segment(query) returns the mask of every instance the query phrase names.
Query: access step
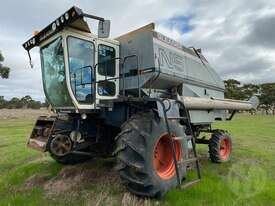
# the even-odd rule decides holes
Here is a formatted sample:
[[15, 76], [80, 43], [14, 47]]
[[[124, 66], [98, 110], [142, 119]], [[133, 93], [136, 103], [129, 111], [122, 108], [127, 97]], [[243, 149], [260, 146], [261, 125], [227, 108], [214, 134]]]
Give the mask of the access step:
[[189, 118], [185, 117], [167, 117], [167, 119], [172, 120], [187, 120]]
[[194, 136], [188, 135], [187, 136], [183, 136], [173, 137], [174, 140], [182, 140], [186, 139], [188, 141], [194, 138], [192, 137]]
[[37, 138], [30, 138], [27, 144], [27, 146], [33, 149], [34, 149], [44, 152], [46, 151], [47, 140], [48, 139], [39, 137]]
[[181, 160], [177, 162], [179, 166], [180, 165], [191, 163], [198, 161], [198, 158], [191, 158], [189, 159]]
[[186, 137], [187, 141], [194, 139], [195, 138], [191, 135], [187, 135]]
[[185, 189], [190, 187], [200, 182], [201, 180], [202, 179], [197, 179], [192, 181], [191, 181], [180, 186], [181, 189]]

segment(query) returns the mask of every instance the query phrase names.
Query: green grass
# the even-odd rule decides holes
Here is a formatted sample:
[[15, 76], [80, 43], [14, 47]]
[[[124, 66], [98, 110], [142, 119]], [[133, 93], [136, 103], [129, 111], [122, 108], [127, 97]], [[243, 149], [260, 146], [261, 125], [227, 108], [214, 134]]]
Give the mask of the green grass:
[[[207, 152], [208, 150], [206, 145], [199, 145], [198, 150], [201, 158], [202, 174], [203, 178], [202, 182], [184, 191], [173, 189], [160, 201], [144, 201], [137, 199], [133, 200], [130, 205], [182, 205], [186, 206], [191, 205], [215, 205], [219, 206], [226, 205], [275, 205], [275, 157], [275, 117], [269, 116], [260, 116], [238, 115], [230, 122], [222, 122], [216, 123], [213, 127], [227, 130], [232, 134], [234, 147], [231, 161], [223, 164], [213, 164], [207, 158]], [[89, 184], [84, 182], [84, 187], [73, 189], [62, 193], [58, 195], [49, 195], [44, 190], [43, 184], [30, 187], [26, 187], [26, 181], [34, 176], [42, 176], [48, 181], [59, 175], [64, 167], [54, 161], [47, 155], [27, 148], [26, 142], [33, 125], [34, 120], [6, 120], [0, 122], [0, 206], [29, 205], [121, 205], [123, 194], [127, 191], [120, 185], [118, 179], [109, 184], [104, 175], [104, 171], [111, 168], [109, 160], [105, 161], [97, 160], [92, 166], [99, 170], [100, 175], [94, 178], [98, 180]], [[189, 177], [195, 177], [192, 171]], [[110, 176], [108, 172], [106, 176]]]

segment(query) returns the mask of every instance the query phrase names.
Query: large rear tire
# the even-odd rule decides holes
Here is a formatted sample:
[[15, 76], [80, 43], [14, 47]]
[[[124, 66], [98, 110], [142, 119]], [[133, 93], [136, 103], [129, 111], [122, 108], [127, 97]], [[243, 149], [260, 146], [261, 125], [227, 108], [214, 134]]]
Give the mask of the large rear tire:
[[222, 130], [216, 130], [212, 135], [212, 136], [209, 141], [209, 153], [211, 161], [215, 163], [220, 163], [227, 162], [229, 161], [231, 157], [232, 147], [232, 140], [230, 135], [226, 132]]
[[[171, 188], [177, 185], [176, 173], [173, 160], [169, 137], [164, 120], [160, 118], [153, 112], [145, 112], [134, 115], [122, 126], [120, 134], [116, 138], [116, 148], [115, 153], [117, 157], [117, 169], [123, 184], [128, 188], [128, 190], [136, 195], [148, 197], [161, 197]], [[187, 157], [187, 141], [185, 138], [182, 140], [174, 140], [177, 160], [183, 159]], [[185, 127], [179, 124], [179, 121], [175, 120], [169, 122], [169, 123], [173, 136], [184, 137], [185, 135]], [[183, 179], [186, 173], [186, 165], [179, 167], [180, 178]]]

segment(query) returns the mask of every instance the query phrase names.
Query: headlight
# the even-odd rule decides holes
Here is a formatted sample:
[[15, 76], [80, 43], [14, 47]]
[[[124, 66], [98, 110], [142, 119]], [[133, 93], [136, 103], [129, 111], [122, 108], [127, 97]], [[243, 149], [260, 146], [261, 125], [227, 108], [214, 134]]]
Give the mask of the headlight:
[[69, 18], [69, 14], [67, 13], [65, 13], [65, 19], [68, 20]]
[[82, 115], [81, 113], [81, 117], [83, 120], [87, 119], [87, 116], [84, 112]]
[[70, 133], [70, 137], [72, 141], [80, 142], [82, 137], [81, 133], [78, 131], [73, 131]]
[[60, 18], [61, 23], [64, 23], [64, 17], [62, 15]]
[[56, 23], [53, 23], [52, 26], [52, 30], [55, 31], [56, 29]]
[[60, 26], [60, 23], [58, 19], [56, 21], [56, 25], [59, 26]]

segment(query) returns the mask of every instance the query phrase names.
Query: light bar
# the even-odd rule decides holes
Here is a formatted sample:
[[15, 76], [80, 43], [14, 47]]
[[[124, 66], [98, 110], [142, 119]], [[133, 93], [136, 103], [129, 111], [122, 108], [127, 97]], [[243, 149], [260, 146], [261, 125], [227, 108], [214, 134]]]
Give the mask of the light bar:
[[23, 44], [24, 49], [28, 51], [34, 47], [39, 45], [45, 40], [57, 33], [65, 27], [71, 24], [78, 19], [83, 17], [92, 18], [100, 21], [104, 21], [104, 18], [99, 17], [83, 13], [81, 9], [75, 6], [71, 8], [66, 12], [59, 17], [37, 34], [35, 35]]

